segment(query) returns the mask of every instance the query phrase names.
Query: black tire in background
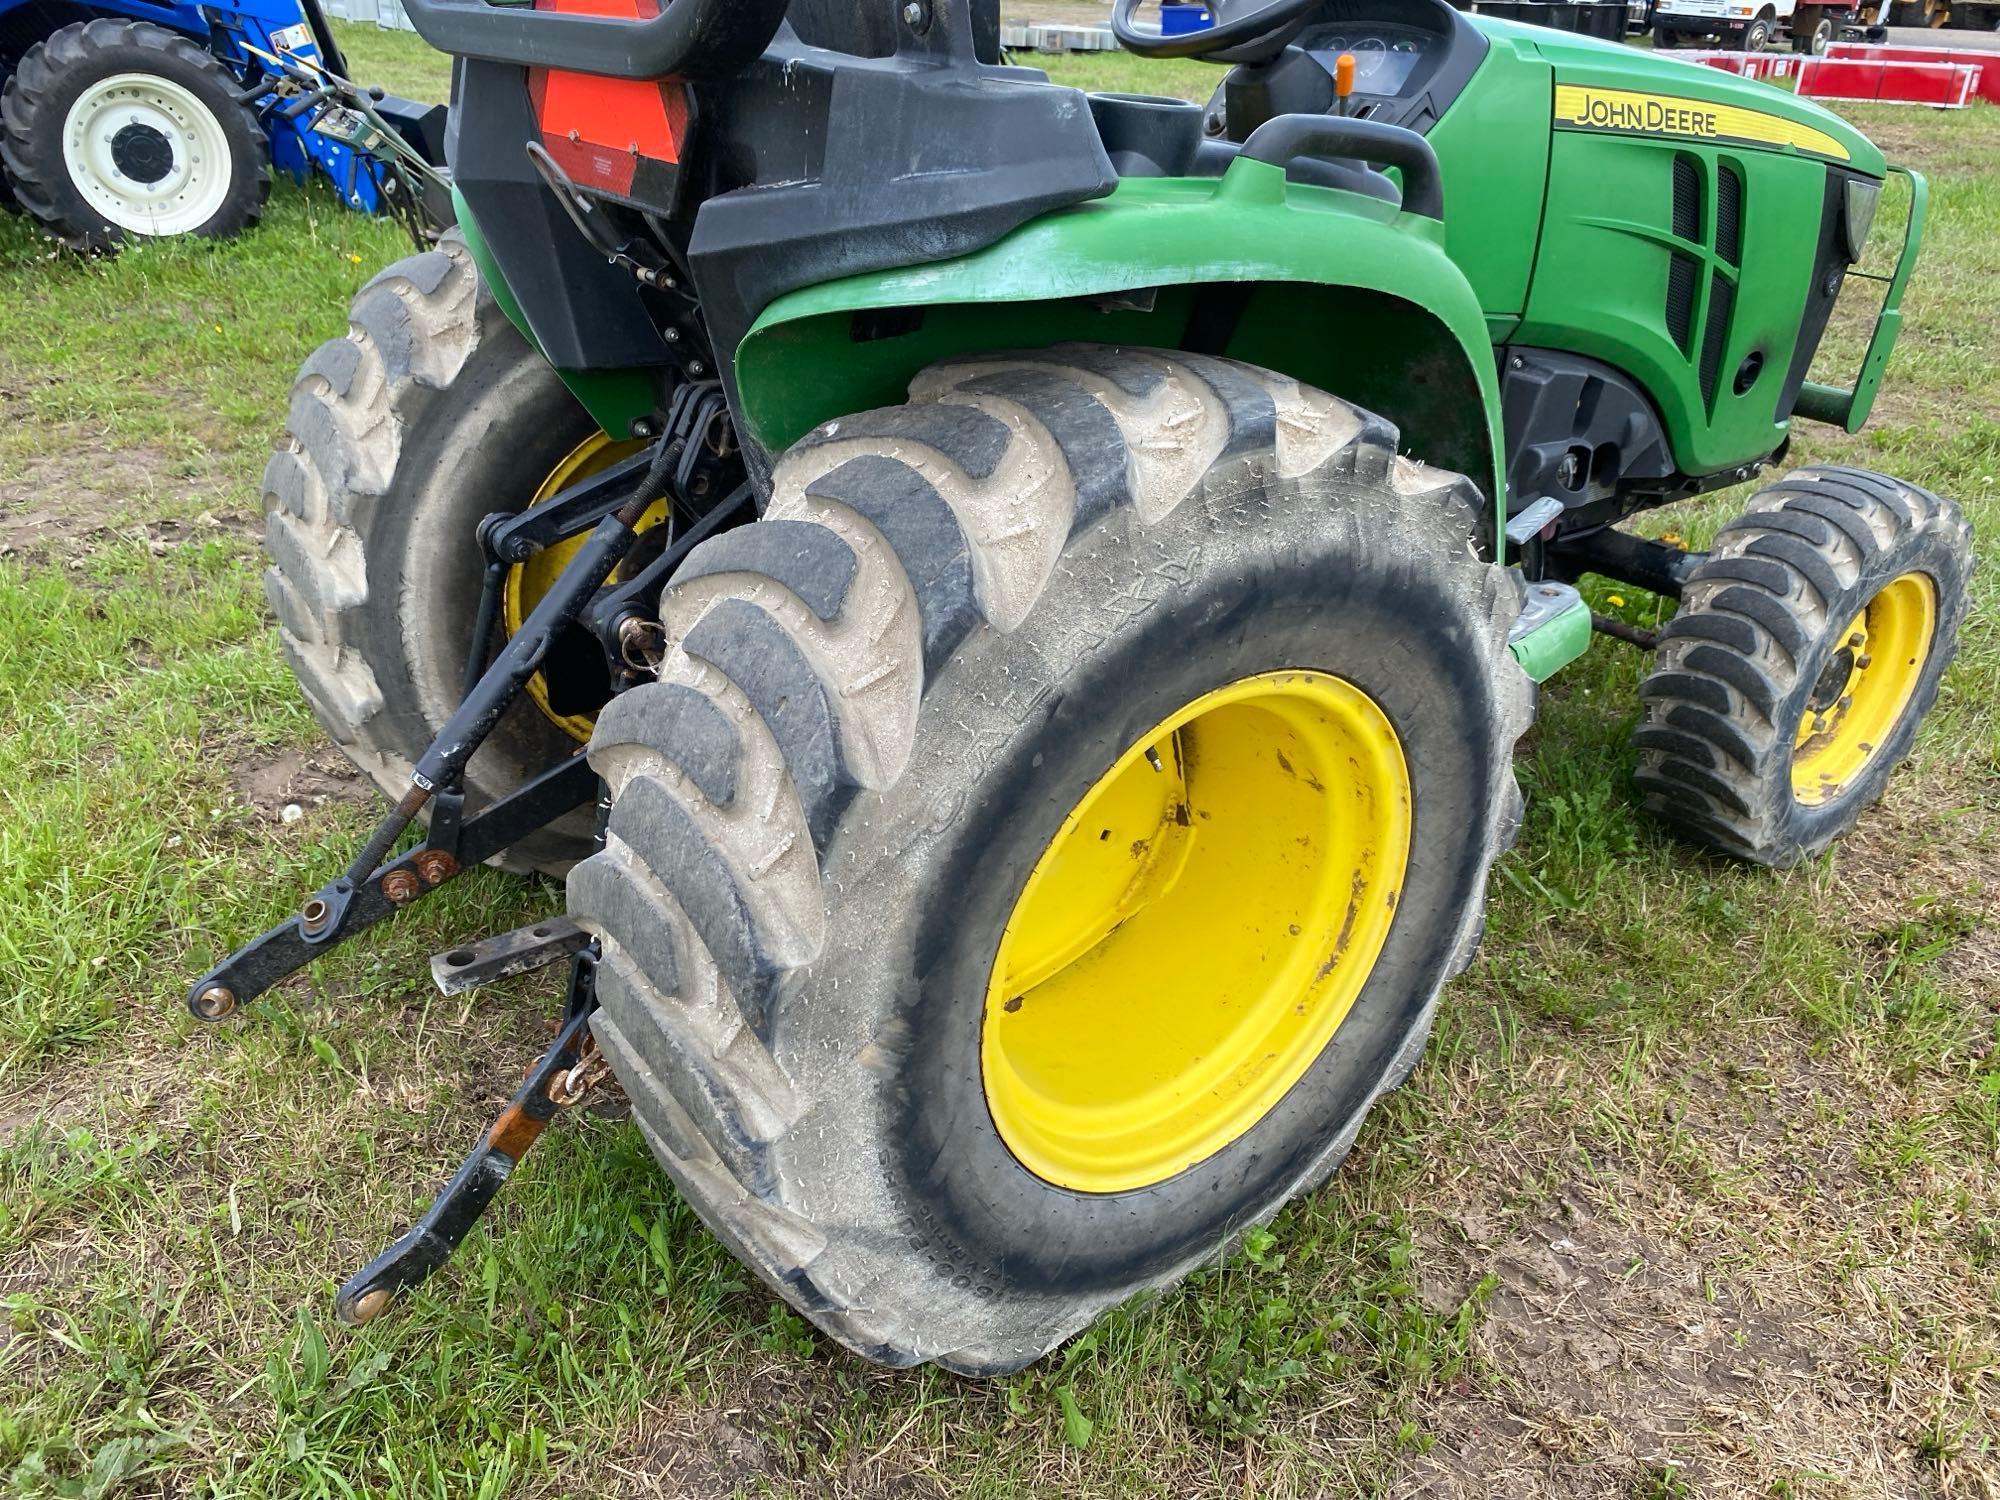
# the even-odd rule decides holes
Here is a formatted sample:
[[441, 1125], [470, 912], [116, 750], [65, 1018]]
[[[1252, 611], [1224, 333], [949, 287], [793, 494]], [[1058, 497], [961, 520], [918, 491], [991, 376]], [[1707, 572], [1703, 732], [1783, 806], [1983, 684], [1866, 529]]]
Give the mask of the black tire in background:
[[1762, 52], [1766, 47], [1774, 31], [1774, 21], [1768, 15], [1760, 15], [1747, 23], [1740, 39], [1741, 50], [1750, 53]]
[[[1130, 1294], [1174, 1281], [1339, 1164], [1373, 1101], [1415, 1065], [1441, 984], [1468, 961], [1479, 934], [1487, 870], [1518, 819], [1510, 751], [1530, 715], [1531, 688], [1506, 649], [1518, 598], [1506, 572], [1478, 558], [1486, 506], [1468, 482], [1399, 457], [1388, 424], [1281, 377], [1203, 356], [1081, 347], [947, 363], [919, 376], [909, 404], [825, 423], [780, 461], [767, 516], [692, 552], [662, 609], [673, 644], [659, 676], [603, 710], [589, 752], [614, 794], [607, 846], [570, 872], [570, 911], [602, 937], [597, 1031], [660, 1161], [713, 1230], [798, 1310], [867, 1358], [989, 1375], [1024, 1365]], [[1415, 831], [1387, 936], [1354, 1008], [1286, 1094], [1213, 1155], [1131, 1191], [1073, 1192], [1023, 1167], [998, 1133], [981, 1081], [980, 1022], [1007, 911], [1080, 793], [1164, 717], [1223, 684], [1299, 668], [1339, 675], [1374, 698], [1407, 748]]]
[[1815, 56], [1823, 56], [1837, 35], [1837, 26], [1823, 8], [1811, 7], [1795, 12], [1791, 22], [1791, 37], [1793, 48], [1798, 53]]
[[[324, 343], [307, 359], [294, 385], [288, 420], [264, 475], [268, 593], [288, 661], [319, 720], [342, 750], [394, 800], [408, 790], [410, 769], [460, 701], [485, 562], [475, 532], [483, 516], [526, 507], [542, 479], [598, 428], [541, 355], [513, 328], [483, 285], [464, 243], [454, 231], [436, 249], [397, 262], [367, 282], [353, 302], [347, 336]], [[524, 696], [510, 710], [471, 763], [466, 785], [475, 804], [511, 790], [578, 748]], [[589, 846], [589, 819], [576, 813], [495, 858], [504, 869], [561, 871]]]
[[[1632, 738], [1641, 753], [1635, 777], [1647, 807], [1689, 837], [1721, 852], [1764, 865], [1790, 866], [1821, 852], [1880, 798], [1890, 775], [1907, 754], [1955, 653], [1973, 566], [1970, 526], [1953, 502], [1888, 476], [1828, 464], [1799, 469], [1759, 492], [1745, 512], [1723, 529], [1712, 552], [1689, 576], [1678, 612], [1662, 633], [1652, 670], [1640, 686], [1645, 713]], [[1794, 789], [1795, 736], [1843, 647], [1850, 623], [1896, 580], [1914, 576], [1930, 581], [1936, 618], [1927, 650], [1911, 670], [1907, 701], [1857, 774], [1824, 800], [1802, 801]]]
[[152, 183], [188, 170], [188, 192], [214, 198], [212, 209], [173, 231], [219, 238], [237, 234], [260, 219], [272, 182], [268, 141], [252, 109], [238, 101], [239, 82], [219, 60], [186, 37], [145, 22], [107, 18], [66, 26], [27, 52], [0, 94], [0, 158], [22, 208], [56, 238], [78, 251], [110, 251], [130, 236], [152, 232], [116, 221], [73, 166], [74, 155], [66, 145], [73, 109], [86, 92], [125, 77], [156, 80], [155, 90], [206, 133], [209, 121], [227, 161], [187, 163], [189, 137], [171, 139], [150, 123], [128, 122], [104, 148], [109, 154], [101, 189], [110, 190], [120, 170]]

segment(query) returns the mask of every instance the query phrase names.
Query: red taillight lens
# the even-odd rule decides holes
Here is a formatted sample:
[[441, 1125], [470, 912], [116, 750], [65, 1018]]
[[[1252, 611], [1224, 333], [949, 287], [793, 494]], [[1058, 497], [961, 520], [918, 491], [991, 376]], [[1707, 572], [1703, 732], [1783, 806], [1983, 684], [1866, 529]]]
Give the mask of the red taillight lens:
[[[530, 97], [544, 146], [554, 161], [581, 186], [629, 196], [641, 158], [672, 166], [680, 161], [689, 121], [688, 100], [678, 80], [623, 80], [549, 69], [530, 69]], [[535, 0], [536, 9], [641, 20], [659, 13], [656, 0]]]

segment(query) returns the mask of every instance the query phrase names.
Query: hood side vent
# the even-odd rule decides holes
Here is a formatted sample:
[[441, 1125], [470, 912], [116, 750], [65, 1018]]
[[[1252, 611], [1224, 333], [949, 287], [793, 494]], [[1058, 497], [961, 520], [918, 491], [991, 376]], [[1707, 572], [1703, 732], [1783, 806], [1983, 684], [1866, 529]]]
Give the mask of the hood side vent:
[[1693, 320], [1699, 266], [1693, 257], [1676, 252], [1670, 255], [1665, 306], [1665, 319], [1668, 332], [1683, 355], [1691, 356]]
[[1704, 402], [1713, 409], [1721, 361], [1729, 327], [1733, 303], [1734, 287], [1719, 273], [1714, 273], [1711, 279], [1708, 311], [1705, 325], [1699, 373], [1700, 387]]
[[1697, 243], [1701, 242], [1701, 188], [1699, 171], [1693, 159], [1684, 155], [1676, 155], [1673, 162], [1671, 232], [1677, 239]]
[[1740, 266], [1741, 222], [1743, 191], [1742, 180], [1735, 170], [1725, 164], [1718, 164], [1716, 187], [1717, 204], [1716, 251], [1730, 266]]

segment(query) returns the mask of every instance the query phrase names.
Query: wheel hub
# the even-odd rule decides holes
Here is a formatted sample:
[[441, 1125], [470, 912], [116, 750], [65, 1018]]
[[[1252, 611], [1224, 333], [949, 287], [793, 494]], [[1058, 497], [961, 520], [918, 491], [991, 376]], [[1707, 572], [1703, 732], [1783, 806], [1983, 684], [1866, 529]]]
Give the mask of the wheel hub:
[[1318, 1058], [1361, 994], [1386, 939], [1407, 865], [1411, 825], [1411, 782], [1397, 733], [1375, 701], [1340, 677], [1287, 670], [1243, 679], [1188, 703], [1132, 745], [1078, 803], [1033, 869], [1007, 923], [990, 977], [982, 1030], [982, 1074], [989, 1111], [1010, 1152], [1040, 1178], [1082, 1192], [1123, 1192], [1162, 1181], [1221, 1150], [1266, 1116]]
[[[1855, 670], [1856, 652], [1854, 646], [1844, 646], [1831, 657], [1816, 682], [1807, 703], [1808, 716], [1823, 715], [1835, 709]], [[1862, 628], [1851, 633], [1865, 636], [1865, 622]]]
[[174, 164], [173, 144], [165, 134], [150, 124], [133, 122], [121, 127], [112, 137], [109, 147], [113, 164], [126, 178], [143, 185], [150, 185], [163, 179], [172, 171]]
[[[549, 720], [578, 741], [587, 743], [597, 712], [609, 698], [611, 685], [603, 650], [595, 638], [580, 626], [573, 626], [551, 643], [545, 663], [526, 683], [529, 697]], [[507, 636], [511, 639], [583, 544], [588, 532], [558, 543], [509, 569], [502, 586], [501, 617]], [[638, 440], [615, 440], [601, 430], [579, 444], [541, 481], [529, 503], [530, 507], [547, 502], [565, 489], [641, 450], [646, 444]], [[659, 499], [642, 514], [638, 529], [642, 532], [668, 519], [668, 502]]]

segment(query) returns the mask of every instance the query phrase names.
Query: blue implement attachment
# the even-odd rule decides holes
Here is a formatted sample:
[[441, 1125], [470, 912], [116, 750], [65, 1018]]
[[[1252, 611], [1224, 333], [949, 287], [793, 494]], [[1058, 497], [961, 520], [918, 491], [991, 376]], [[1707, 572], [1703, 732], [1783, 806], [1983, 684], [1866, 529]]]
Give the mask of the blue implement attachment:
[[127, 236], [190, 232], [221, 236], [239, 231], [259, 217], [269, 172], [264, 163], [302, 183], [311, 173], [326, 178], [349, 208], [395, 216], [422, 248], [452, 219], [444, 160], [445, 110], [356, 85], [317, 0], [229, 0], [222, 5], [126, 0], [0, 0], [0, 201], [10, 196], [54, 234], [81, 249], [109, 250]]

